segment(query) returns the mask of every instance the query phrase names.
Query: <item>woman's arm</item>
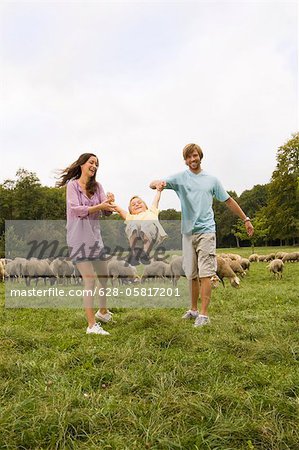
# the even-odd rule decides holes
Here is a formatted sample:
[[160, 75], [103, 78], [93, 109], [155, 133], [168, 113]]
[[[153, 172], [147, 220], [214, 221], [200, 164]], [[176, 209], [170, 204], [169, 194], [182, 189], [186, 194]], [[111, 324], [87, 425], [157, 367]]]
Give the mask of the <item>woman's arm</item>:
[[73, 182], [69, 182], [67, 185], [67, 193], [66, 200], [73, 213], [78, 217], [82, 218], [88, 216], [88, 215], [98, 211], [106, 211], [108, 215], [115, 211], [115, 206], [107, 201], [104, 193], [104, 198], [99, 197], [101, 202], [98, 204], [90, 207], [86, 205], [82, 205], [79, 198], [78, 193]]
[[116, 211], [115, 205], [110, 203], [107, 201], [103, 201], [102, 203], [89, 207], [88, 208], [88, 214], [92, 214], [99, 211], [103, 211], [105, 215], [109, 215], [113, 212]]
[[[111, 215], [115, 210], [115, 206], [114, 201], [115, 201], [114, 194], [108, 192], [107, 195], [106, 195], [102, 186], [99, 182], [98, 185], [99, 193], [99, 197], [100, 203], [96, 206], [100, 208], [94, 210], [93, 212], [99, 211], [103, 211], [103, 215], [107, 216]], [[93, 207], [89, 208], [92, 209]], [[92, 213], [92, 211], [89, 212]]]

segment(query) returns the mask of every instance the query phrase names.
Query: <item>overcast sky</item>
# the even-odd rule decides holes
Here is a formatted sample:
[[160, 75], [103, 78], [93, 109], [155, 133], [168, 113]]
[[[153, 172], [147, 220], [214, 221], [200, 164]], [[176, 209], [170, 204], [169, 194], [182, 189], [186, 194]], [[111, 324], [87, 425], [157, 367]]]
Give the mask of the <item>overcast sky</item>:
[[[277, 148], [289, 139], [298, 128], [297, 39], [298, 18], [296, 2], [228, 2], [224, 1], [202, 2], [121, 2], [1, 2], [1, 154], [8, 157], [0, 163], [0, 182], [13, 177], [20, 166], [36, 173], [43, 185], [55, 185], [55, 171], [67, 166], [85, 152], [97, 153], [100, 161], [98, 178], [105, 190], [114, 192], [119, 204], [125, 208], [132, 194], [140, 194], [148, 203], [154, 195], [147, 185], [153, 179], [162, 178], [185, 169], [182, 153], [184, 145], [191, 142], [198, 143], [204, 151], [203, 169], [219, 178], [226, 189], [240, 193], [256, 184], [268, 183], [274, 169]], [[174, 207], [179, 209], [179, 203], [174, 192], [164, 192], [160, 205], [162, 209]]]

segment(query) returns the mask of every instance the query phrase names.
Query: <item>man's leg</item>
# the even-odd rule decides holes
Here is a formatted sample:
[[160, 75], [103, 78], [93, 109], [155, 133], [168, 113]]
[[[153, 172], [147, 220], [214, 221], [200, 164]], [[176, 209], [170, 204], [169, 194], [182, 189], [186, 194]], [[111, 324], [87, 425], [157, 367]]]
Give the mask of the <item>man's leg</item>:
[[201, 305], [201, 309], [200, 314], [205, 315], [203, 316], [208, 316], [208, 307], [210, 302], [211, 296], [211, 280], [209, 277], [205, 277], [200, 279], [200, 287]]
[[199, 282], [198, 278], [194, 278], [196, 279], [189, 280], [189, 292], [191, 303], [191, 310], [193, 311], [197, 311], [198, 307], [198, 302], [200, 289], [199, 286]]
[[194, 326], [198, 327], [209, 323], [208, 313], [208, 309], [211, 297], [211, 277], [216, 271], [216, 242], [215, 233], [209, 233], [197, 235], [194, 239], [196, 243], [196, 249], [198, 257], [198, 269], [200, 284], [201, 307], [200, 314], [196, 320]]
[[198, 307], [199, 289], [198, 271], [197, 262], [197, 257], [196, 252], [193, 246], [193, 239], [192, 235], [183, 235], [182, 246], [183, 244], [183, 269], [188, 280], [189, 293], [189, 297], [191, 305], [191, 309], [190, 309], [181, 317], [184, 319], [193, 319], [198, 316], [198, 312], [197, 307]]

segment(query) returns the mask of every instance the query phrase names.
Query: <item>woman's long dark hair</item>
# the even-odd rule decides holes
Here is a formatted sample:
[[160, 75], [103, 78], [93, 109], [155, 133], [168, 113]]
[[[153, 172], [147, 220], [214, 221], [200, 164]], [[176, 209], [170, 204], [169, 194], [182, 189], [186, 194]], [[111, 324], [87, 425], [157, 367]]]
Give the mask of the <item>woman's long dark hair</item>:
[[[56, 183], [56, 187], [61, 187], [67, 184], [67, 182], [73, 179], [79, 179], [81, 175], [81, 165], [85, 164], [89, 159], [89, 158], [93, 156], [98, 159], [96, 155], [92, 153], [85, 153], [80, 155], [78, 159], [68, 167], [61, 172], [60, 180]], [[86, 187], [87, 194], [92, 195], [96, 192], [98, 185], [96, 178], [96, 172], [89, 180]]]

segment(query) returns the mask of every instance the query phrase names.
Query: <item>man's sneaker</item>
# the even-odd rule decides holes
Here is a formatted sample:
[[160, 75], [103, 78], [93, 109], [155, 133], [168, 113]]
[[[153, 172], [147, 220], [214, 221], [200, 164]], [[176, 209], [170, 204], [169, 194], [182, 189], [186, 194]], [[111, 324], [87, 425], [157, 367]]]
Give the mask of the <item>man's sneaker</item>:
[[106, 323], [112, 320], [112, 317], [113, 313], [108, 310], [107, 311], [105, 314], [102, 314], [99, 310], [95, 313], [95, 317], [101, 321], [101, 322]]
[[90, 328], [91, 327], [87, 327], [86, 334], [95, 334], [106, 335], [110, 335], [110, 333], [106, 331], [97, 323], [96, 323]]
[[210, 320], [208, 316], [202, 315], [198, 315], [198, 316], [195, 321], [194, 326], [195, 327], [200, 327], [206, 325], [208, 325], [210, 322]]
[[183, 313], [182, 319], [193, 319], [198, 317], [199, 313], [196, 309], [196, 311], [192, 310], [188, 310], [184, 315]]

